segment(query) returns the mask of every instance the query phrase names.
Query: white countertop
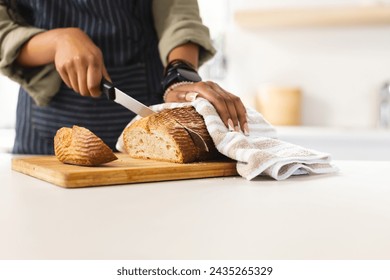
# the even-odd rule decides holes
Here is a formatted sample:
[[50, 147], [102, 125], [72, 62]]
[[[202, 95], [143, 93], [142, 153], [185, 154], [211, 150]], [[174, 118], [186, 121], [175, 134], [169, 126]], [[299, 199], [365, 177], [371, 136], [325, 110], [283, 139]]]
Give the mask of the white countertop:
[[250, 181], [237, 177], [175, 181], [77, 189], [65, 189], [10, 170], [11, 155], [0, 154], [0, 259], [390, 259], [390, 161], [334, 161], [341, 171], [336, 175], [300, 176], [280, 182], [264, 178]]
[[369, 160], [390, 161], [390, 129], [381, 129], [329, 127], [318, 127], [298, 126], [294, 127], [280, 126], [276, 127], [278, 138], [287, 142], [300, 145], [304, 147], [313, 149], [331, 154], [332, 158], [336, 160]]

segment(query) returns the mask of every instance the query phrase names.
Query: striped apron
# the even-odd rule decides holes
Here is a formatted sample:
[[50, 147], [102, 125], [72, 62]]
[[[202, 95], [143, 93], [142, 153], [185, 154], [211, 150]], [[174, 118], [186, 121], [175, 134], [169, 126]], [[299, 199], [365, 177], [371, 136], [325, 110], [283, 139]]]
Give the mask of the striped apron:
[[[26, 19], [28, 23], [39, 28], [50, 29], [65, 27], [78, 27], [88, 34], [94, 42], [103, 52], [105, 65], [114, 84], [119, 88], [141, 102], [150, 105], [162, 102], [162, 95], [160, 83], [163, 71], [163, 67], [159, 57], [157, 36], [154, 28], [151, 5], [152, 0], [19, 0], [18, 3], [24, 14], [32, 15]], [[17, 154], [53, 154], [53, 138], [60, 127], [76, 125], [88, 128], [98, 136], [115, 151], [115, 142], [126, 125], [135, 115], [117, 103], [107, 100], [103, 95], [99, 98], [84, 97], [69, 89], [66, 85], [62, 84], [60, 89], [48, 106], [42, 107], [35, 105], [32, 99], [23, 88], [20, 89], [17, 107], [16, 135], [13, 152]]]

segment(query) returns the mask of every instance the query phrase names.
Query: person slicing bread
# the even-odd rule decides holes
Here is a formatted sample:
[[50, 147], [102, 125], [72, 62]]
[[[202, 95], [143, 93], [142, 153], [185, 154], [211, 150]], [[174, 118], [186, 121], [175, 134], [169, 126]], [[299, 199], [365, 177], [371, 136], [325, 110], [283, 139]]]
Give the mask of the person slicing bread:
[[129, 120], [135, 116], [131, 112], [101, 95], [100, 84], [102, 78], [109, 80], [144, 104], [150, 105], [166, 102], [187, 102], [199, 97], [209, 100], [218, 112], [226, 127], [248, 133], [245, 107], [238, 97], [210, 81], [202, 81], [197, 73], [197, 68], [214, 55], [215, 51], [211, 43], [207, 27], [202, 24], [196, 0], [135, 0], [131, 1], [103, 0], [90, 1], [85, 0], [52, 1], [44, 0], [0, 0], [0, 43], [1, 47], [0, 72], [21, 84], [18, 102], [17, 113], [16, 136], [13, 153], [40, 154], [53, 154], [53, 137], [60, 127], [76, 125], [90, 129], [114, 150], [116, 141]]

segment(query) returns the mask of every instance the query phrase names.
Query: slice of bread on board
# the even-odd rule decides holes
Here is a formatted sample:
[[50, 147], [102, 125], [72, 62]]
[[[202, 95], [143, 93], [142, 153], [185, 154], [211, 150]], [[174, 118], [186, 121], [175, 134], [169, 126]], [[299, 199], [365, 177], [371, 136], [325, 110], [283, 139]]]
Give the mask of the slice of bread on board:
[[95, 166], [116, 160], [117, 158], [111, 149], [97, 136], [89, 130], [85, 128], [74, 125], [73, 128], [63, 127], [58, 130], [54, 138], [54, 146], [55, 154], [58, 160], [64, 163], [86, 166]]

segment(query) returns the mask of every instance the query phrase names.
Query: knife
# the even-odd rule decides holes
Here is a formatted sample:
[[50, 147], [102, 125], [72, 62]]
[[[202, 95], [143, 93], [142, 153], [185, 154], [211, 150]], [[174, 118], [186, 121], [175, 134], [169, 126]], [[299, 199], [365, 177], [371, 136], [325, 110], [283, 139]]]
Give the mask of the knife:
[[[121, 105], [142, 117], [146, 117], [152, 114], [157, 113], [145, 105], [133, 98], [117, 88], [110, 82], [104, 78], [102, 78], [101, 85], [101, 89], [108, 99], [113, 101]], [[184, 128], [188, 132], [196, 146], [197, 146], [209, 152], [209, 149], [206, 143], [202, 137], [198, 133], [191, 129], [185, 126], [178, 121], [174, 119], [174, 121]]]
[[101, 86], [102, 92], [106, 95], [108, 99], [113, 101], [123, 106], [133, 112], [141, 116], [141, 117], [145, 117], [155, 113], [155, 112], [145, 105], [123, 92], [117, 88], [110, 82], [107, 80], [103, 78], [101, 82]]

